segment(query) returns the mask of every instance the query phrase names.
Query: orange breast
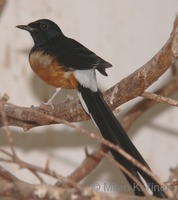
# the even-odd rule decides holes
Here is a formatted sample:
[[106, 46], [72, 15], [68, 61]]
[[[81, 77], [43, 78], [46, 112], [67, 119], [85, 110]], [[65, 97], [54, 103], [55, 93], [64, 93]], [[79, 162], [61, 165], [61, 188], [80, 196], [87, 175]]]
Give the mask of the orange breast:
[[55, 86], [53, 87], [58, 87], [62, 88], [71, 89], [77, 88], [78, 84], [78, 83], [72, 71], [66, 72], [64, 66], [59, 64], [55, 58], [50, 55], [45, 54], [43, 51], [35, 51], [30, 54], [30, 58], [29, 59], [31, 67], [36, 74], [44, 81], [50, 85]]

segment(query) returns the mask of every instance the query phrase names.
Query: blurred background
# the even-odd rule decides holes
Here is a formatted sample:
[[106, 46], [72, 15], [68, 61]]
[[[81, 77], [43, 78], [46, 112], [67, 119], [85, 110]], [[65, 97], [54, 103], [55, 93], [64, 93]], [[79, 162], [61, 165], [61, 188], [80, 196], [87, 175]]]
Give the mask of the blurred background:
[[[113, 68], [107, 69], [108, 77], [104, 77], [97, 73], [98, 84], [103, 92], [147, 62], [165, 43], [169, 37], [172, 30], [174, 20], [178, 12], [178, 0], [110, 0], [74, 0], [33, 0], [29, 1], [19, 0], [7, 0], [5, 7], [0, 17], [0, 84], [0, 94], [8, 93], [11, 102], [17, 105], [30, 107], [31, 105], [38, 106], [43, 102], [48, 100], [55, 90], [40, 80], [32, 71], [29, 65], [28, 58], [28, 54], [33, 44], [31, 36], [26, 32], [15, 28], [16, 25], [27, 24], [33, 21], [43, 18], [47, 18], [56, 22], [60, 27], [65, 35], [76, 39], [103, 58], [113, 64]], [[25, 133], [21, 128], [12, 128], [15, 146], [18, 154], [22, 159], [40, 166], [44, 166], [47, 159], [50, 159], [50, 167], [63, 175], [68, 175], [81, 163], [85, 156], [84, 147], [88, 148], [90, 153], [93, 148], [98, 144], [90, 138], [74, 130], [61, 125], [53, 125], [33, 129]], [[170, 168], [177, 166], [178, 140], [178, 122], [177, 124], [178, 113], [178, 109], [165, 105], [159, 105], [146, 112], [141, 117], [128, 133], [131, 139], [144, 157], [148, 162], [155, 173], [159, 175], [163, 181], [167, 180], [170, 174]], [[127, 184], [122, 174], [118, 173], [118, 169], [105, 158], [94, 172], [83, 181], [85, 185], [90, 186], [97, 182], [101, 185], [101, 190], [103, 190], [103, 183], [118, 184], [122, 185]], [[21, 179], [25, 180], [31, 183], [38, 183], [38, 179], [26, 170], [19, 170], [18, 165], [7, 165], [0, 163]], [[148, 91], [153, 91], [163, 85], [169, 80], [171, 73], [167, 72], [164, 76], [159, 79]], [[141, 100], [141, 98], [137, 98], [120, 107], [119, 117], [123, 115], [129, 108], [133, 107], [135, 103]], [[8, 143], [4, 129], [0, 129], [0, 146], [8, 149]], [[67, 94], [75, 95], [75, 92], [63, 90], [55, 100], [56, 104], [65, 100]], [[99, 133], [91, 121], [76, 124]], [[54, 183], [53, 179], [45, 177], [48, 183]], [[178, 95], [174, 95], [175, 99]]]

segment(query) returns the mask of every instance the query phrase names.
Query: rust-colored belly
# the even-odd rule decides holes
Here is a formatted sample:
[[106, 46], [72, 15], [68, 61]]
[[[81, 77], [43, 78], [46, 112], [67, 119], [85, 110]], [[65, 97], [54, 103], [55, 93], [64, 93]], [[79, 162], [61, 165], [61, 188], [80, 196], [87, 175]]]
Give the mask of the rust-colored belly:
[[72, 71], [66, 72], [64, 66], [59, 64], [55, 58], [51, 56], [46, 54], [42, 51], [35, 51], [30, 54], [29, 60], [31, 67], [36, 74], [44, 81], [50, 85], [55, 86], [53, 87], [58, 87], [62, 88], [71, 89], [77, 88], [78, 84], [78, 83]]

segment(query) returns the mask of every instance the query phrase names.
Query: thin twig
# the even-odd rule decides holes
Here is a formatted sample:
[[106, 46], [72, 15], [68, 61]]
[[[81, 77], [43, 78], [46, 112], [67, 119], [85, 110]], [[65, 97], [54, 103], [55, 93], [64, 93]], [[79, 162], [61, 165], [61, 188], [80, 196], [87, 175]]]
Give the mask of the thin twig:
[[66, 200], [70, 199], [87, 200], [92, 200], [95, 195], [95, 192], [90, 188], [81, 188], [80, 190], [77, 188], [69, 188], [53, 186], [45, 184], [37, 185], [38, 184], [33, 184], [33, 185], [20, 180], [14, 176], [6, 170], [0, 166], [0, 196], [3, 197], [11, 197], [18, 200], [21, 199], [25, 200], [40, 199], [47, 199], [60, 200], [58, 199]]
[[42, 178], [38, 175], [38, 172], [48, 175], [52, 177], [65, 183], [66, 185], [74, 187], [79, 188], [79, 187], [76, 182], [69, 178], [67, 178], [54, 171], [50, 169], [45, 167], [45, 168], [40, 167], [29, 163], [22, 160], [18, 157], [14, 158], [13, 154], [9, 154], [9, 153], [2, 149], [0, 149], [0, 151], [9, 156], [11, 158], [5, 159], [7, 158], [0, 158], [0, 161], [3, 162], [10, 163], [14, 163], [18, 164], [20, 168], [25, 168], [32, 172], [40, 181], [41, 182], [43, 182]]
[[[8, 121], [6, 115], [6, 113], [2, 110], [0, 110], [0, 114], [4, 125], [5, 127], [6, 132], [8, 141], [9, 143], [10, 148], [12, 152], [14, 159], [17, 157], [16, 153], [14, 149], [13, 137], [10, 129], [8, 125]], [[3, 105], [0, 101], [0, 106]]]
[[[145, 111], [154, 106], [159, 102], [157, 102], [153, 100], [145, 99], [138, 103], [124, 115], [121, 121], [121, 123], [125, 129], [126, 130], [128, 130], [131, 126]], [[168, 83], [160, 89], [155, 92], [156, 94], [167, 97], [170, 96], [176, 92], [177, 92], [178, 88], [178, 74], [174, 74], [174, 75]]]
[[140, 96], [141, 96], [147, 99], [153, 100], [160, 103], [164, 103], [169, 105], [178, 107], [178, 101], [175, 100], [170, 98], [159, 95], [149, 92], [144, 91]]
[[141, 188], [143, 193], [144, 193], [145, 196], [148, 196], [149, 194], [147, 188], [145, 188], [143, 184], [134, 176], [133, 176], [131, 172], [130, 172], [122, 165], [114, 160], [113, 157], [112, 158], [109, 154], [105, 154], [107, 153], [101, 151], [100, 154], [106, 157], [107, 158], [113, 163], [117, 166], [126, 174], [132, 179], [135, 183], [136, 184]]
[[103, 158], [104, 156], [100, 153], [101, 151], [106, 153], [108, 152], [108, 148], [103, 144], [101, 144], [98, 149], [94, 150], [90, 155], [87, 151], [86, 156], [87, 157], [83, 161], [80, 166], [79, 166], [67, 177], [77, 182], [79, 182], [80, 181], [90, 173], [91, 173], [92, 170], [94, 170]]

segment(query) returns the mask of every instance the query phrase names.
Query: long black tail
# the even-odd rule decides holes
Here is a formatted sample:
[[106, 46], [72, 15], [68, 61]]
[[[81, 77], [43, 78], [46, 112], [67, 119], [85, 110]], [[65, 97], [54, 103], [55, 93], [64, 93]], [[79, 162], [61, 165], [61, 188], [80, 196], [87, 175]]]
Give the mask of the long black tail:
[[[79, 85], [79, 96], [82, 104], [85, 109], [95, 122], [104, 138], [111, 142], [115, 144], [117, 144], [121, 147], [128, 153], [145, 166], [150, 169], [148, 165], [134, 145], [131, 141], [126, 133], [104, 100], [100, 91], [98, 90], [97, 92], [93, 92], [89, 89], [84, 87], [81, 85]], [[142, 182], [140, 178], [140, 174], [143, 179], [144, 179], [148, 186], [146, 188], [150, 187], [153, 193], [153, 195], [158, 197], [165, 198], [166, 196], [162, 189], [160, 185], [147, 174], [142, 170], [133, 165], [133, 164], [113, 149], [110, 149], [111, 152], [116, 161], [123, 165], [123, 166], [137, 178], [139, 179], [142, 184]], [[136, 195], [143, 196], [144, 194], [140, 187], [127, 175], [125, 174], [126, 177], [128, 181], [132, 187]]]

